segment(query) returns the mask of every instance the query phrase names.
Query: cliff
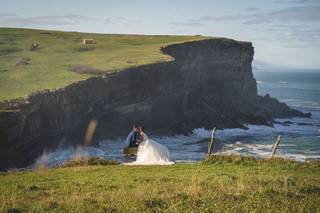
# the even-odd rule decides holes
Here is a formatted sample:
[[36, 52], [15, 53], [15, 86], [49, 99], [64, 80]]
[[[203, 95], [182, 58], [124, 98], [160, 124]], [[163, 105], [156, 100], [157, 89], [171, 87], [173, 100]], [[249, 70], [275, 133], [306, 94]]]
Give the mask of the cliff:
[[1, 103], [0, 124], [0, 168], [22, 167], [28, 165], [45, 150], [52, 150], [62, 143], [67, 143], [71, 144], [82, 143], [87, 126], [91, 119], [96, 119], [98, 123], [94, 139], [111, 138], [125, 136], [133, 123], [139, 123], [144, 125], [149, 133], [166, 135], [190, 132], [192, 129], [200, 127], [211, 128], [215, 126], [219, 128], [242, 127], [244, 123], [271, 124], [272, 120], [277, 117], [307, 116], [268, 96], [262, 97], [257, 95], [257, 85], [252, 73], [251, 65], [254, 51], [251, 43], [224, 39], [210, 39], [171, 45], [162, 49], [164, 53], [171, 55], [175, 61], [146, 65], [92, 78], [73, 84], [62, 89], [44, 91], [30, 96], [24, 99]]

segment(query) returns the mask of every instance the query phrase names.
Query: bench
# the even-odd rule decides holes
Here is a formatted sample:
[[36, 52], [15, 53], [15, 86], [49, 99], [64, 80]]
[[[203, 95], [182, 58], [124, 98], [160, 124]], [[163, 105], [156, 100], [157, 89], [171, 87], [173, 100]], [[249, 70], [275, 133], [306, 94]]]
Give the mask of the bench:
[[135, 156], [137, 155], [138, 147], [124, 147], [122, 153], [123, 158], [126, 159], [127, 159], [127, 157], [131, 156]]

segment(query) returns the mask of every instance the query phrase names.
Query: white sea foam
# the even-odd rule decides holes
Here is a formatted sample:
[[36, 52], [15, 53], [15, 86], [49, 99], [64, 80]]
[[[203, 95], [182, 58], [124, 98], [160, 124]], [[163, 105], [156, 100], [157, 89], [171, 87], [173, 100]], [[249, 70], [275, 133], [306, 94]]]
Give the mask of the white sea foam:
[[35, 167], [42, 166], [50, 166], [59, 165], [68, 160], [70, 160], [74, 158], [79, 156], [84, 157], [94, 156], [99, 157], [103, 157], [107, 155], [107, 153], [101, 149], [95, 147], [87, 146], [79, 146], [75, 148], [73, 147], [63, 148], [59, 148], [55, 151], [50, 153], [45, 153], [42, 155], [35, 161], [34, 165]]
[[[308, 107], [308, 110], [306, 111], [311, 111], [312, 113], [319, 114], [320, 106], [320, 105], [318, 101], [310, 100], [304, 100], [302, 101], [298, 99], [289, 98], [285, 98], [281, 101], [287, 103], [289, 105], [294, 108], [298, 108], [303, 109], [304, 107]], [[318, 111], [315, 111], [316, 110]]]
[[[219, 154], [232, 154], [249, 155], [259, 157], [269, 157], [272, 150], [272, 145], [278, 133], [282, 135], [282, 141], [279, 147], [279, 154], [284, 157], [300, 161], [303, 161], [309, 158], [319, 158], [320, 154], [320, 141], [319, 137], [320, 127], [320, 113], [318, 112], [313, 114], [311, 119], [307, 118], [276, 119], [277, 123], [273, 127], [257, 125], [247, 125], [248, 129], [242, 129], [238, 128], [217, 130], [216, 135], [218, 141], [215, 146], [215, 151]], [[208, 143], [211, 136], [212, 130], [208, 130], [203, 128], [198, 128], [193, 130], [191, 134], [187, 135], [163, 136], [150, 136], [155, 140], [167, 146], [170, 151], [172, 156], [175, 161], [179, 161], [188, 162], [202, 159], [207, 151]], [[99, 142], [97, 147], [92, 147], [88, 146], [73, 148], [58, 148], [55, 152], [49, 153], [45, 153], [37, 159], [35, 165], [57, 165], [76, 156], [96, 156], [122, 161], [122, 149], [125, 138], [120, 138], [115, 140], [104, 140]]]

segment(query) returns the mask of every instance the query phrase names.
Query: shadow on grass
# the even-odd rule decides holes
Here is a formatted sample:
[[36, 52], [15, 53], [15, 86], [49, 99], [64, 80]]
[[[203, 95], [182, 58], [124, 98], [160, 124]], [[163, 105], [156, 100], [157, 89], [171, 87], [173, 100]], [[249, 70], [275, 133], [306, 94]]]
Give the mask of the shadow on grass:
[[63, 167], [70, 167], [83, 166], [100, 165], [118, 165], [119, 163], [119, 162], [98, 157], [87, 157], [83, 158], [77, 158], [67, 161], [63, 164]]

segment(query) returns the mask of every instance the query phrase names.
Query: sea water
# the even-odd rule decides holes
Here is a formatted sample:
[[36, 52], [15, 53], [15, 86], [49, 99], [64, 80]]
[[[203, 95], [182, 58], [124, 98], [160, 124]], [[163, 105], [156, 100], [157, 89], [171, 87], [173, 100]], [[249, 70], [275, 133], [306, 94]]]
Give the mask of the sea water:
[[[270, 156], [277, 135], [281, 134], [281, 142], [279, 146], [277, 154], [283, 157], [299, 161], [304, 161], [312, 159], [320, 159], [320, 70], [312, 72], [308, 71], [279, 71], [275, 70], [271, 72], [255, 71], [254, 76], [257, 81], [258, 93], [261, 95], [269, 94], [292, 107], [299, 110], [312, 113], [312, 118], [306, 118], [276, 119], [277, 122], [273, 127], [257, 125], [247, 125], [248, 130], [240, 129], [232, 129], [216, 130], [217, 141], [214, 148], [215, 153], [228, 155], [235, 154], [246, 155], [265, 158]], [[202, 159], [207, 151], [208, 143], [211, 136], [211, 130], [207, 130], [201, 128], [193, 130], [190, 135], [178, 135], [171, 137], [150, 136], [155, 140], [167, 146], [170, 151], [172, 159], [176, 161], [194, 161]], [[37, 160], [35, 165], [43, 164], [52, 165], [60, 164], [76, 156], [96, 156], [121, 161], [122, 159], [122, 148], [124, 144], [125, 137], [114, 140], [104, 140], [98, 142], [98, 146], [94, 147], [89, 146], [85, 147], [69, 148], [60, 148], [54, 152], [50, 153], [45, 153]]]

